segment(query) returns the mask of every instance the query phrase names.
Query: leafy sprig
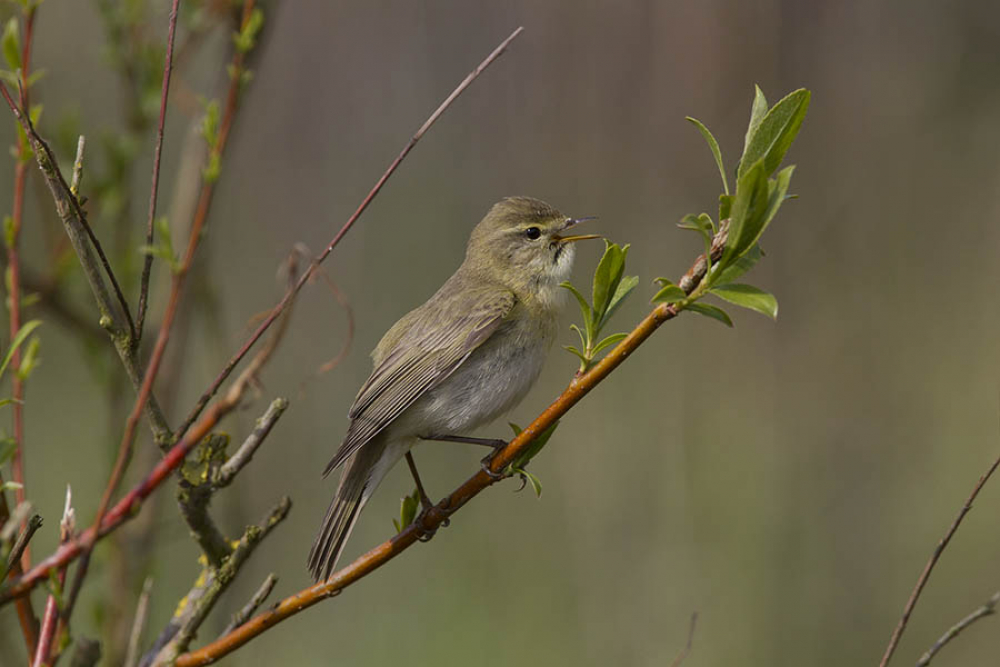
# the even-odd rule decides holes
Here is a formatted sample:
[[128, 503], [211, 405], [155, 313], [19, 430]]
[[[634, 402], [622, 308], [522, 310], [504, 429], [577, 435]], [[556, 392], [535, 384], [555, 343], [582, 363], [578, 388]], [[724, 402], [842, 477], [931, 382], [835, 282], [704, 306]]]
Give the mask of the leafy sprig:
[[[776, 318], [779, 306], [774, 296], [752, 285], [734, 282], [756, 264], [763, 255], [757, 242], [787, 198], [794, 165], [775, 173], [800, 129], [810, 102], [810, 92], [805, 89], [795, 90], [769, 109], [763, 91], [757, 86], [742, 155], [736, 173], [736, 192], [730, 194], [722, 153], [715, 138], [704, 124], [693, 118], [689, 118], [706, 140], [720, 173], [724, 191], [719, 200], [718, 224], [706, 213], [685, 216], [678, 226], [698, 232], [705, 244], [706, 274], [690, 295], [667, 278], [656, 278], [660, 288], [651, 300], [655, 303], [674, 304], [677, 310], [690, 310], [732, 326], [732, 320], [723, 309], [698, 301], [709, 293], [727, 302]], [[711, 256], [712, 241], [724, 222], [729, 226], [721, 256], [713, 266]]]
[[579, 373], [585, 372], [594, 362], [599, 353], [621, 341], [627, 334], [617, 333], [601, 338], [602, 331], [614, 313], [638, 283], [638, 276], [624, 276], [624, 268], [629, 246], [620, 246], [605, 240], [606, 248], [594, 274], [591, 305], [578, 289], [569, 282], [564, 282], [560, 285], [570, 291], [578, 302], [583, 318], [583, 328], [575, 324], [570, 326], [580, 337], [581, 346], [564, 346], [567, 350], [579, 358], [581, 363]]

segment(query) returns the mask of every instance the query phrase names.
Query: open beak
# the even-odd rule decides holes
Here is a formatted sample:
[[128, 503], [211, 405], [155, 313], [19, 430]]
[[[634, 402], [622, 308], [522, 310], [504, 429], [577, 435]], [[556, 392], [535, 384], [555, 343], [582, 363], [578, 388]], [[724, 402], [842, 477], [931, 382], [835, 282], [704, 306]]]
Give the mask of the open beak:
[[[581, 235], [574, 235], [564, 236], [557, 234], [553, 236], [553, 240], [559, 242], [568, 243], [583, 240], [602, 238], [600, 235], [593, 234]], [[560, 231], [564, 232], [574, 227], [580, 223], [589, 220], [597, 219], [596, 215], [578, 218], [568, 218], [565, 225]]]

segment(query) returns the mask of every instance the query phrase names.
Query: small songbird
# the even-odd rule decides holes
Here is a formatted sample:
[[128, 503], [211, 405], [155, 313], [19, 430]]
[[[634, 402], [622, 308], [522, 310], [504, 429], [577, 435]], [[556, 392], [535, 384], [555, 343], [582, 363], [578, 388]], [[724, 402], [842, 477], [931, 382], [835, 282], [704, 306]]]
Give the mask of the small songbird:
[[[323, 473], [345, 466], [340, 481], [311, 550], [307, 564], [317, 582], [329, 578], [364, 505], [388, 471], [421, 439], [490, 443], [461, 435], [506, 413], [523, 398], [537, 378], [554, 339], [564, 292], [558, 285], [570, 276], [574, 255], [573, 242], [599, 236], [567, 234], [583, 219], [568, 218], [541, 200], [511, 196], [494, 205], [471, 233], [464, 262], [432, 297], [392, 326], [372, 353], [374, 370], [359, 392], [349, 412], [350, 424], [341, 446]], [[411, 457], [407, 460], [422, 492]], [[430, 501], [422, 494], [425, 510]]]

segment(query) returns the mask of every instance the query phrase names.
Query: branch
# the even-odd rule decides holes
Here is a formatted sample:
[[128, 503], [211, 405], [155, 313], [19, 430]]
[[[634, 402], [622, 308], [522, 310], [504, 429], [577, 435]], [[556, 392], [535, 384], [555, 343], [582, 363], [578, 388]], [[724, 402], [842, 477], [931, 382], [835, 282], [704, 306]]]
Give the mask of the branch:
[[34, 513], [28, 521], [26, 525], [19, 535], [11, 550], [6, 562], [6, 567], [0, 577], [0, 582], [4, 579], [9, 571], [18, 563], [28, 544], [36, 531], [42, 526], [43, 522], [42, 517]]
[[694, 636], [698, 617], [698, 613], [694, 612], [691, 617], [688, 635], [686, 643], [683, 649], [680, 651], [671, 664], [671, 667], [678, 667], [686, 658], [690, 654], [693, 644]]
[[139, 646], [147, 615], [152, 583], [152, 577], [147, 577], [144, 582], [137, 605], [135, 616], [130, 636], [124, 664], [124, 667], [136, 667], [139, 656]]
[[260, 606], [265, 601], [272, 591], [277, 582], [277, 578], [274, 573], [270, 573], [248, 603], [237, 612], [223, 630], [220, 636], [227, 634], [247, 621]]
[[[419, 541], [422, 536], [433, 532], [454, 513], [482, 491], [505, 477], [503, 471], [531, 446], [533, 440], [563, 416], [628, 357], [665, 322], [677, 316], [679, 312], [675, 304], [659, 304], [610, 352], [586, 372], [574, 378], [560, 396], [526, 428], [490, 459], [489, 466], [480, 470], [440, 502], [419, 515], [408, 527], [335, 573], [325, 582], [316, 584], [286, 598], [223, 637], [200, 649], [181, 655], [176, 662], [176, 667], [192, 667], [210, 664], [233, 651], [278, 623], [340, 592], [346, 587], [368, 575]], [[689, 294], [697, 288], [705, 274], [707, 262], [701, 254], [678, 284]], [[728, 225], [722, 225], [711, 246], [712, 260], [721, 258], [728, 232]]]
[[[20, 296], [21, 290], [19, 242], [23, 218], [23, 204], [29, 155], [25, 137], [19, 135], [15, 158], [16, 159], [11, 226], [6, 232], [8, 266], [6, 276], [9, 288], [10, 336], [12, 341], [21, 328]], [[24, 380], [20, 377], [21, 349], [15, 349], [11, 361], [14, 438], [15, 446], [12, 464], [13, 480], [19, 485], [15, 490], [15, 500], [18, 505], [24, 503], [26, 498], [24, 463], [24, 419], [23, 414]], [[25, 36], [21, 57], [21, 70], [19, 82], [20, 103], [23, 109], [30, 109], [28, 80], [30, 71], [31, 48], [33, 41], [35, 13], [36, 7], [28, 5], [24, 12]], [[22, 568], [30, 567], [30, 550], [26, 548], [22, 553]]]
[[209, 387], [202, 395], [178, 432], [182, 434], [201, 412], [235, 368], [259, 339], [290, 304], [301, 289], [312, 276], [315, 270], [328, 256], [364, 212], [412, 149], [431, 127], [471, 83], [481, 75], [483, 71], [505, 52], [512, 41], [523, 31], [523, 27], [519, 27], [488, 55], [451, 93], [428, 118], [412, 137], [382, 175], [355, 211], [337, 233], [321, 254], [316, 257], [291, 290], [272, 309], [268, 315], [225, 366]]
[[196, 584], [181, 601], [173, 617], [154, 645], [155, 657], [152, 651], [143, 660], [143, 665], [158, 665], [171, 664], [187, 647], [196, 635], [198, 629], [205, 620], [219, 598], [223, 594], [258, 544], [268, 535], [271, 530], [287, 516], [292, 501], [285, 496], [260, 524], [248, 527], [240, 540], [224, 562], [218, 567], [210, 566], [200, 575]]
[[[154, 152], [147, 225], [146, 246], [152, 247], [154, 239], [154, 221], [156, 210], [158, 192], [159, 176], [165, 119], [172, 70], [174, 41], [178, 12], [179, 0], [173, 0], [168, 21], [168, 30], [159, 114]], [[136, 336], [133, 342], [134, 348], [139, 345], [143, 331], [148, 302], [149, 283], [153, 259], [153, 253], [146, 253], [140, 280], [140, 292], [137, 310]]]
[[958, 636], [961, 632], [980, 619], [995, 614], [997, 605], [1000, 604], [1000, 590], [984, 604], [954, 625], [927, 650], [917, 663], [917, 667], [926, 667], [937, 653], [949, 642]]
[[972, 504], [985, 484], [1000, 465], [1000, 457], [998, 457], [983, 476], [981, 476], [942, 539], [941, 539], [925, 566], [904, 608], [903, 613], [892, 634], [888, 645], [878, 667], [886, 667], [896, 649], [910, 617], [934, 567], [967, 513], [971, 510]]
[[[45, 141], [38, 135], [30, 121], [10, 96], [4, 84], [0, 81], [0, 92], [24, 129], [54, 200], [56, 211], [76, 252], [101, 313], [100, 324], [108, 332], [134, 387], [138, 390], [141, 380], [138, 360], [130, 343], [131, 321], [124, 298], [98, 241], [89, 226], [85, 214], [62, 174], [53, 153]], [[147, 414], [157, 442], [169, 442], [173, 436], [156, 401], [151, 398], [147, 403]], [[120, 314], [102, 274], [102, 264], [112, 284], [125, 315]]]
[[288, 400], [279, 397], [273, 401], [263, 416], [257, 420], [255, 428], [233, 455], [221, 466], [214, 478], [213, 485], [216, 489], [228, 486], [243, 467], [247, 465], [274, 425], [288, 407]]

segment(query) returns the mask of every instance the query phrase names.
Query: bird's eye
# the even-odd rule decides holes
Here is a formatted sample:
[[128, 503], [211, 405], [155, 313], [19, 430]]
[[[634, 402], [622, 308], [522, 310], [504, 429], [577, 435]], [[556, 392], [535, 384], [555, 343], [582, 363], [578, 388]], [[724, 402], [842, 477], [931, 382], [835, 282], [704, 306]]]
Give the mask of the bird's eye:
[[537, 227], [532, 227], [526, 228], [525, 233], [528, 239], [533, 240], [537, 240], [541, 235], [541, 230]]

